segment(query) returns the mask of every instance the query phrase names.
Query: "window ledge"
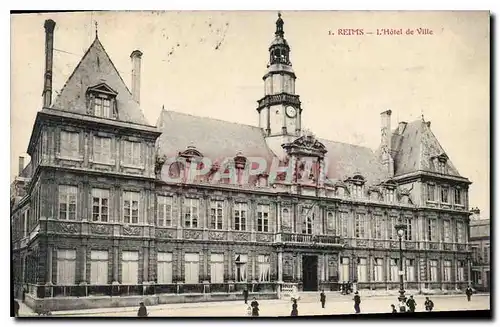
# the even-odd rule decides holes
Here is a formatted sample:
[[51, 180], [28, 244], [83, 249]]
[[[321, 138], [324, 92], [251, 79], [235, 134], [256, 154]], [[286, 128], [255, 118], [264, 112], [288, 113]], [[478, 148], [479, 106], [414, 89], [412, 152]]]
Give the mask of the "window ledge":
[[115, 165], [115, 161], [114, 160], [112, 161], [107, 162], [95, 160], [90, 159], [89, 162], [94, 164], [110, 166], [114, 166]]
[[144, 166], [142, 165], [136, 165], [123, 163], [122, 162], [121, 167], [128, 168], [139, 169], [143, 170], [144, 168]]
[[56, 158], [62, 160], [72, 161], [83, 162], [83, 156], [73, 157], [65, 156], [58, 154], [56, 154]]

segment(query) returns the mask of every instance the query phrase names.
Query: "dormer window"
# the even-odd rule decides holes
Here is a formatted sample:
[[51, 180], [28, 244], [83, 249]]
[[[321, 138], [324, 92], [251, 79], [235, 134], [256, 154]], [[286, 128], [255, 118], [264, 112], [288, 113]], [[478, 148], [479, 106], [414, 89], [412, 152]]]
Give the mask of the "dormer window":
[[116, 101], [117, 92], [112, 89], [105, 83], [101, 83], [97, 85], [89, 88], [88, 87], [87, 94], [87, 103], [88, 101], [87, 114], [102, 118], [112, 119], [116, 119], [118, 116]]
[[106, 118], [111, 118], [111, 100], [100, 96], [94, 99], [94, 115], [99, 117]]

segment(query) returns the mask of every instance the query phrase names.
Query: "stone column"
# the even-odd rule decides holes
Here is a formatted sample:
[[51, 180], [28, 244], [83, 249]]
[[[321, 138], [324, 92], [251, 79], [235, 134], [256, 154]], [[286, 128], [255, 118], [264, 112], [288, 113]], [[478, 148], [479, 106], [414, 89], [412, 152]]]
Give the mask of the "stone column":
[[282, 282], [283, 280], [283, 254], [281, 250], [279, 250], [278, 255], [278, 282]]
[[119, 255], [118, 244], [114, 244], [113, 247], [113, 282], [118, 282], [119, 280], [118, 268], [119, 262]]

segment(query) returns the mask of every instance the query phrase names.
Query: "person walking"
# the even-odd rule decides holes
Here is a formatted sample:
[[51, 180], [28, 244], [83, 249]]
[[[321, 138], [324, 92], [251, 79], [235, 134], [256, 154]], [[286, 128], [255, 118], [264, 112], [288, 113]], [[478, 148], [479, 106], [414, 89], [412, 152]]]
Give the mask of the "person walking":
[[259, 304], [254, 296], [253, 300], [250, 305], [251, 305], [252, 311], [252, 316], [254, 317], [258, 317], [259, 315]]
[[320, 294], [320, 301], [323, 309], [325, 308], [326, 296], [324, 292], [324, 290], [322, 290]]
[[395, 314], [393, 313], [397, 313], [397, 311], [394, 304], [391, 304], [392, 313]]
[[248, 297], [249, 293], [247, 288], [246, 287], [243, 291], [244, 303], [247, 304]]
[[147, 309], [144, 303], [145, 302], [140, 302], [140, 306], [138, 312], [138, 317], [147, 317], [148, 315]]
[[406, 303], [409, 309], [409, 312], [415, 312], [416, 306], [417, 305], [415, 299], [414, 301], [413, 295], [410, 295], [410, 298], [408, 299]]
[[293, 301], [292, 307], [291, 316], [298, 316], [298, 308], [297, 301], [298, 300], [294, 299], [293, 299], [292, 303]]
[[354, 306], [355, 312], [356, 314], [360, 313], [360, 306], [361, 300], [358, 291], [355, 292], [354, 301]]
[[14, 316], [17, 317], [19, 316], [19, 312], [20, 306], [17, 300], [14, 299], [13, 302], [14, 300]]
[[473, 293], [472, 288], [469, 286], [466, 291], [467, 300], [470, 302], [471, 301], [471, 297]]
[[424, 304], [425, 308], [425, 310], [431, 312], [433, 309], [434, 305], [433, 301], [428, 298], [430, 297], [426, 297], [426, 300]]

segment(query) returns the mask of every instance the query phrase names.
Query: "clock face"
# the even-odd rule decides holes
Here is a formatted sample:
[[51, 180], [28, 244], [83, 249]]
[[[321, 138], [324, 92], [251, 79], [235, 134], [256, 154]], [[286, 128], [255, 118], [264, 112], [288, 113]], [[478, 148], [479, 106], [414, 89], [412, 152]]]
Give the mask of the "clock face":
[[296, 109], [294, 107], [288, 106], [286, 109], [286, 114], [291, 118], [295, 117], [296, 113]]

